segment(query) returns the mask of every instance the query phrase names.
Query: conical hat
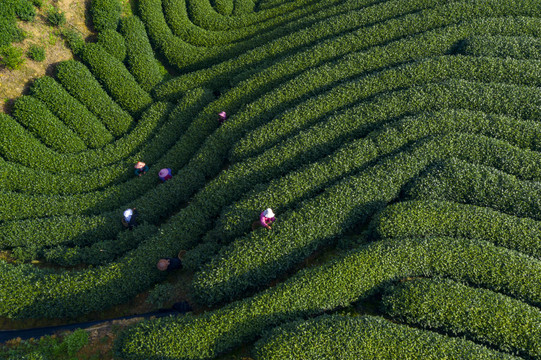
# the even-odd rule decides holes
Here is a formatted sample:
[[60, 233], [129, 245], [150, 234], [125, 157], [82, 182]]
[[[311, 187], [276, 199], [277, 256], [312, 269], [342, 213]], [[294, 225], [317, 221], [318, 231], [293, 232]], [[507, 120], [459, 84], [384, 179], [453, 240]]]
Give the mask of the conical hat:
[[268, 218], [272, 218], [276, 216], [275, 215], [272, 210], [273, 209], [267, 208], [269, 209], [266, 209], [263, 213], [264, 216]]
[[139, 161], [139, 162], [136, 163], [134, 167], [135, 168], [137, 169], [142, 168], [146, 165], [144, 162]]
[[166, 168], [162, 169], [159, 172], [159, 176], [161, 177], [165, 177], [169, 174], [169, 170]]

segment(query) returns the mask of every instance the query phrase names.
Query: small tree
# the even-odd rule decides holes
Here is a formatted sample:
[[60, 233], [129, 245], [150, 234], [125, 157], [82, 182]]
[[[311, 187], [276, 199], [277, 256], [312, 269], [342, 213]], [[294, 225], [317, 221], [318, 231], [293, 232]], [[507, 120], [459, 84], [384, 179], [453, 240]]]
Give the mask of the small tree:
[[0, 49], [0, 64], [4, 65], [7, 68], [11, 70], [15, 70], [19, 68], [26, 60], [22, 58], [23, 50], [10, 45]]
[[40, 62], [45, 60], [45, 49], [42, 47], [38, 45], [32, 44], [27, 52], [27, 56], [31, 59], [35, 61]]
[[54, 26], [58, 26], [56, 27], [63, 25], [66, 21], [65, 15], [64, 12], [53, 6], [51, 6], [47, 12], [47, 20]]

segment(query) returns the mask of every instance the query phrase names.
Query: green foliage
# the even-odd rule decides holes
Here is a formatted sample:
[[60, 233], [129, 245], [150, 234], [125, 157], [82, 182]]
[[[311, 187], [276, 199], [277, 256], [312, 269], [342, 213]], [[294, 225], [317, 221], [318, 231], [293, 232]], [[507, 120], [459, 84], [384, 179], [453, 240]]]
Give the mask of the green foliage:
[[123, 62], [126, 56], [126, 45], [123, 36], [115, 30], [107, 29], [98, 34], [98, 44], [102, 46], [109, 54], [115, 57], [120, 61]]
[[13, 107], [13, 116], [19, 123], [23, 125], [29, 130], [46, 145], [51, 147], [55, 150], [63, 153], [78, 152], [87, 148], [84, 142], [63, 123], [49, 110], [43, 102], [32, 96], [23, 96], [18, 98]]
[[[420, 177], [411, 183], [406, 192], [406, 198], [413, 199], [424, 199], [445, 200], [492, 208], [499, 211], [523, 217], [529, 217], [537, 220], [541, 219], [540, 203], [541, 187], [537, 181], [521, 181], [514, 176], [485, 166], [471, 164], [455, 159], [449, 159], [436, 164]], [[537, 167], [531, 170], [538, 171]]]
[[461, 338], [453, 338], [391, 322], [380, 318], [369, 316], [356, 317], [334, 316], [328, 316], [324, 315], [310, 320], [293, 322], [276, 327], [255, 344], [253, 352], [255, 360], [272, 359], [310, 359], [325, 358], [356, 359], [438, 359], [450, 358], [455, 359], [514, 359], [515, 357], [492, 350]]
[[158, 284], [150, 291], [148, 296], [146, 300], [147, 303], [151, 304], [157, 308], [163, 307], [165, 303], [170, 299], [173, 293], [174, 287], [171, 283], [167, 282]]
[[122, 19], [120, 26], [120, 31], [126, 40], [128, 68], [139, 84], [145, 91], [150, 92], [156, 85], [162, 81], [163, 77], [158, 61], [154, 58], [154, 53], [150, 44], [144, 25], [138, 17], [134, 16], [130, 16]]
[[461, 52], [467, 55], [482, 56], [510, 57], [518, 59], [534, 59], [541, 60], [541, 40], [535, 37], [519, 36], [515, 37], [503, 36], [472, 36], [464, 41], [461, 47]]
[[90, 7], [90, 11], [92, 16], [92, 20], [95, 31], [100, 32], [107, 30], [116, 30], [120, 19], [120, 15], [122, 10], [121, 4], [119, 0], [92, 0]]
[[16, 12], [17, 17], [24, 21], [31, 21], [35, 18], [36, 12], [32, 2], [24, 0], [19, 0], [15, 9], [15, 14]]
[[32, 4], [38, 8], [39, 8], [40, 10], [43, 5], [43, 0], [32, 0]]
[[69, 60], [59, 64], [56, 68], [56, 76], [61, 84], [69, 91], [71, 95], [77, 99], [99, 118], [111, 133], [112, 135], [117, 137], [123, 135], [133, 123], [133, 118], [116, 103], [111, 98], [104, 90], [88, 69], [81, 63], [73, 60]]
[[39, 62], [41, 62], [45, 60], [45, 49], [41, 46], [34, 44], [32, 44], [27, 52], [27, 56], [33, 60]]
[[514, 249], [537, 258], [541, 258], [541, 223], [532, 219], [518, 217], [502, 213], [488, 208], [442, 201], [423, 200], [402, 202], [386, 207], [371, 223], [373, 233], [382, 238], [426, 236], [441, 236], [464, 237], [482, 239], [510, 249]]
[[66, 20], [65, 15], [65, 13], [56, 7], [55, 6], [51, 6], [48, 10], [46, 16], [47, 19], [50, 24], [54, 26], [59, 27], [65, 24]]
[[101, 83], [114, 100], [118, 104], [125, 110], [129, 112], [133, 115], [137, 115], [153, 102], [150, 95], [141, 88], [122, 62], [115, 57], [111, 55], [102, 47], [98, 44], [94, 43], [90, 43], [85, 45], [81, 51], [81, 57], [93, 74]]
[[541, 334], [541, 311], [537, 308], [504, 295], [487, 290], [474, 288], [448, 280], [435, 281], [426, 279], [403, 282], [388, 288], [381, 302], [386, 314], [390, 315], [408, 323], [418, 324], [426, 328], [443, 330], [457, 336], [464, 336], [475, 341], [490, 345], [500, 350], [514, 353], [533, 358], [539, 357], [541, 353], [541, 346], [538, 341]]
[[[192, 315], [143, 322], [126, 330], [116, 344], [117, 355], [127, 359], [144, 359], [153, 356], [167, 356], [173, 359], [189, 358], [198, 359], [212, 358], [245, 342], [253, 341], [265, 330], [286, 322], [343, 307], [374, 294], [386, 283], [399, 277], [437, 275], [467, 281], [472, 284], [500, 291], [533, 304], [541, 304], [541, 290], [538, 285], [541, 280], [541, 262], [515, 252], [479, 240], [446, 238], [384, 240], [361, 246], [357, 249], [322, 266], [305, 269], [286, 280], [253, 296], [196, 316]], [[181, 338], [182, 342], [174, 341]]]
[[84, 106], [79, 101], [73, 97], [57, 82], [51, 77], [46, 76], [36, 80], [32, 86], [31, 91], [34, 96], [44, 102], [48, 107], [59, 119], [82, 139], [89, 148], [99, 148], [112, 141], [113, 137], [99, 120]]
[[85, 44], [85, 42], [81, 34], [81, 33], [74, 29], [69, 28], [65, 28], [62, 30], [62, 34], [66, 42], [67, 46], [71, 49], [74, 54], [79, 54], [80, 50], [81, 51]]
[[0, 64], [11, 70], [15, 70], [19, 69], [21, 65], [25, 63], [25, 59], [22, 57], [23, 53], [22, 49], [10, 45], [0, 49]]

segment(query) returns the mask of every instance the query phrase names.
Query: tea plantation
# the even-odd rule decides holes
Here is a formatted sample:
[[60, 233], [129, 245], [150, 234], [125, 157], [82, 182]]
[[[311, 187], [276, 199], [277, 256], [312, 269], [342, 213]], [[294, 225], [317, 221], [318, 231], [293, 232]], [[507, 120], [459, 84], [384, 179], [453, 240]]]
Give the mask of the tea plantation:
[[[92, 0], [90, 12], [98, 34], [96, 42], [71, 42], [77, 59], [57, 64], [53, 76], [36, 79], [28, 94], [17, 99], [10, 114], [0, 114], [0, 249], [9, 251], [11, 260], [0, 260], [0, 318], [72, 318], [127, 302], [166, 278], [155, 266], [159, 258], [187, 250], [182, 271], [193, 273], [190, 297], [208, 311], [142, 322], [125, 330], [115, 342], [116, 357], [124, 359], [213, 359], [244, 345], [255, 359], [541, 359], [541, 0], [136, 0], [135, 15], [122, 17], [118, 0]], [[272, 208], [278, 218], [271, 230], [251, 228], [265, 208]], [[140, 225], [128, 232], [120, 222], [124, 209], [136, 207]], [[132, 171], [137, 160], [149, 164], [149, 173], [137, 178]], [[172, 168], [173, 178], [160, 184], [157, 173], [163, 168]], [[221, 110], [229, 115], [222, 125], [217, 119]], [[31, 265], [36, 259], [47, 265]]]

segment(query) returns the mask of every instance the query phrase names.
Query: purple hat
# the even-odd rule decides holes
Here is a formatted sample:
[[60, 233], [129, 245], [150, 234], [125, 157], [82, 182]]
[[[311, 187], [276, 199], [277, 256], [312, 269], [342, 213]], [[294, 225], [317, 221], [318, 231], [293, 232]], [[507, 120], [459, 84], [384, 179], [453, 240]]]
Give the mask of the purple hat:
[[218, 114], [218, 115], [223, 118], [227, 117], [225, 116], [227, 115], [225, 111], [223, 111]]
[[166, 177], [169, 173], [168, 169], [166, 168], [160, 170], [158, 175], [161, 177]]

